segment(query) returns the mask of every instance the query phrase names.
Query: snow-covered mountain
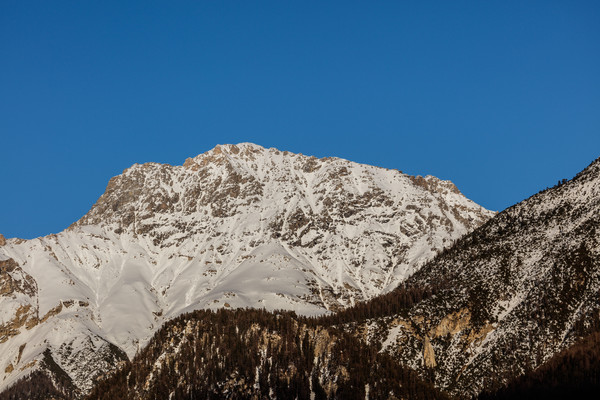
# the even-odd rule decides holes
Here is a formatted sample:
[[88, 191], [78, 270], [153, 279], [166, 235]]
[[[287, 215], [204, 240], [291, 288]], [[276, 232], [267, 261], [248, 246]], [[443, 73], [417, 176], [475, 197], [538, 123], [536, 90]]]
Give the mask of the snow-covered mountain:
[[178, 166], [155, 164], [134, 165], [109, 181], [106, 191], [86, 216], [61, 233], [31, 240], [9, 239], [0, 241], [0, 390], [36, 368], [46, 369], [57, 379], [71, 380], [73, 387], [86, 393], [99, 376], [121, 361], [133, 355], [165, 321], [192, 309], [249, 307], [292, 310], [308, 315], [333, 311], [389, 291], [403, 281], [441, 249], [495, 215], [464, 197], [451, 182], [431, 177], [411, 177], [399, 171], [358, 164], [336, 158], [319, 159], [246, 143], [219, 146]]
[[559, 352], [592, 332], [600, 332], [600, 159], [597, 159], [573, 179], [541, 192], [502, 212], [437, 256], [407, 280], [407, 288], [425, 288], [430, 294], [414, 306], [401, 312], [372, 319], [355, 330], [368, 341], [429, 378], [440, 388], [455, 396], [470, 398], [484, 389], [493, 391], [525, 372], [533, 370]]

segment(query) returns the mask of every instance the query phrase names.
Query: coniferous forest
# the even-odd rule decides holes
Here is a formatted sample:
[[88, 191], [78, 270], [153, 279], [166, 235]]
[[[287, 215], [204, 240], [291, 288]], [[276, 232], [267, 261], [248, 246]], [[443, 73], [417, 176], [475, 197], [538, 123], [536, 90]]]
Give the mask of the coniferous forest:
[[145, 398], [197, 399], [247, 398], [310, 399], [312, 393], [315, 399], [347, 399], [384, 398], [391, 394], [394, 398], [429, 399], [443, 399], [447, 397], [417, 376], [411, 369], [402, 366], [387, 355], [367, 346], [354, 336], [334, 327], [325, 327], [289, 312], [272, 313], [260, 310], [198, 311], [184, 315], [170, 322], [157, 333], [150, 344], [129, 363], [108, 379], [99, 383], [87, 398], [92, 399], [133, 399], [144, 393]]

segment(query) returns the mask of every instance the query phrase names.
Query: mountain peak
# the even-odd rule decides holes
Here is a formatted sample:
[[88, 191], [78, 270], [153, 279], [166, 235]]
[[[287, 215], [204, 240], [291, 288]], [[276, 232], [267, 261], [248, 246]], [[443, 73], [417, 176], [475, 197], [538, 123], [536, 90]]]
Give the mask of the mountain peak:
[[[39, 360], [47, 346], [58, 364], [67, 370], [81, 370], [63, 349], [73, 348], [85, 355], [95, 352], [91, 343], [113, 343], [132, 357], [164, 321], [194, 309], [244, 308], [287, 309], [309, 316], [337, 310], [393, 289], [439, 251], [495, 214], [465, 198], [450, 182], [431, 177], [411, 177], [399, 171], [350, 162], [339, 158], [316, 158], [246, 143], [234, 145], [220, 145], [177, 166], [155, 163], [137, 164], [110, 180], [104, 193], [85, 216], [62, 233], [29, 241], [7, 241], [0, 254], [15, 260], [36, 283], [34, 292], [19, 299], [0, 298], [7, 320], [17, 319], [25, 306], [31, 315], [40, 316], [35, 337], [26, 330], [18, 331], [0, 350], [0, 360], [20, 371], [23, 364], [15, 365], [21, 344], [28, 343], [21, 360]], [[77, 377], [80, 387], [88, 387], [90, 377]], [[8, 373], [7, 384], [15, 379], [17, 372]], [[120, 359], [118, 352], [111, 352], [113, 359]], [[53, 337], [54, 328], [64, 332]]]
[[[256, 154], [261, 153], [267, 151], [267, 149], [259, 145], [253, 143], [247, 142], [244, 142], [236, 144], [221, 144], [217, 145], [212, 149], [205, 153], [204, 154], [212, 154], [215, 155], [220, 154], [224, 154], [232, 156], [241, 156], [251, 154]], [[195, 157], [201, 157], [203, 154]]]
[[412, 197], [421, 189], [438, 200], [450, 194], [460, 196], [452, 200], [453, 204], [464, 203], [465, 210], [473, 207], [478, 210], [479, 216], [475, 220], [481, 219], [486, 211], [464, 198], [452, 182], [440, 180], [432, 176], [408, 176], [399, 171], [360, 164], [333, 157], [319, 159], [272, 148], [268, 149], [251, 143], [221, 145], [187, 160], [180, 166], [152, 163], [133, 166], [120, 175], [111, 179], [105, 192], [87, 215], [74, 225], [112, 225], [115, 231], [127, 230], [137, 220], [136, 231], [159, 214], [169, 219], [179, 219], [183, 216], [189, 216], [196, 221], [207, 213], [213, 216], [232, 216], [251, 204], [269, 202], [276, 198], [284, 197], [283, 202], [295, 198], [313, 213], [337, 212], [329, 209], [333, 203], [332, 195], [337, 198], [337, 207], [345, 207], [360, 197], [378, 195], [380, 202], [401, 205], [405, 196], [392, 200], [389, 194], [408, 191]]
[[251, 143], [243, 142], [245, 143], [233, 144], [229, 144], [217, 145], [212, 149], [206, 152], [190, 158], [186, 159], [183, 165], [185, 167], [197, 170], [199, 166], [203, 166], [209, 163], [217, 163], [217, 164], [225, 162], [230, 158], [235, 158], [241, 160], [254, 160], [258, 155], [267, 151], [264, 147]]

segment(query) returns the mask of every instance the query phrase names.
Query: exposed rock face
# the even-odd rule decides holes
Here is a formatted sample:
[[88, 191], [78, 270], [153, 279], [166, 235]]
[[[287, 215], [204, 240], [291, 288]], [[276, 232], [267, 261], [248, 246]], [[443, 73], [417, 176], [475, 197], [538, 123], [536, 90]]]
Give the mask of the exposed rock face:
[[382, 348], [406, 364], [434, 378], [437, 385], [455, 395], [468, 398], [484, 389], [493, 390], [516, 376], [533, 369], [592, 330], [600, 330], [600, 158], [572, 180], [542, 192], [504, 211], [436, 257], [408, 280], [408, 284], [417, 287], [440, 287], [435, 295], [419, 303], [404, 314], [385, 317], [368, 323], [368, 331], [378, 333], [369, 338], [374, 343], [382, 343]]
[[[38, 323], [37, 311], [34, 306], [37, 295], [37, 286], [35, 280], [21, 268], [15, 260], [9, 258], [5, 260], [0, 260], [0, 303], [1, 307], [0, 312], [0, 344], [8, 341], [11, 337], [19, 334], [21, 328], [30, 329]], [[11, 371], [15, 368], [14, 367], [5, 367]]]
[[[11, 327], [10, 339], [0, 345], [0, 388], [27, 372], [15, 364], [20, 344], [28, 343], [20, 365], [38, 360], [48, 347], [52, 357], [82, 391], [91, 386], [92, 374], [77, 372], [72, 354], [90, 354], [106, 347], [111, 363], [124, 358], [110, 347], [112, 343], [132, 356], [165, 321], [187, 311], [200, 308], [247, 307], [294, 310], [302, 314], [320, 314], [348, 306], [393, 289], [438, 251], [494, 215], [463, 196], [452, 183], [432, 177], [410, 177], [398, 171], [362, 165], [335, 158], [318, 159], [248, 144], [219, 146], [178, 166], [154, 164], [135, 165], [109, 181], [106, 191], [86, 216], [62, 233], [27, 241], [10, 240], [0, 248], [0, 258], [12, 258], [36, 284], [35, 296], [24, 297], [6, 314]], [[1, 375], [12, 362], [14, 371]], [[27, 331], [27, 321], [35, 321], [34, 327]], [[62, 330], [61, 336], [52, 333], [53, 328]], [[23, 307], [17, 317], [17, 304]]]
[[434, 350], [429, 339], [426, 335], [423, 340], [423, 354], [424, 366], [427, 368], [432, 368], [436, 367], [437, 364], [435, 360], [435, 355]]

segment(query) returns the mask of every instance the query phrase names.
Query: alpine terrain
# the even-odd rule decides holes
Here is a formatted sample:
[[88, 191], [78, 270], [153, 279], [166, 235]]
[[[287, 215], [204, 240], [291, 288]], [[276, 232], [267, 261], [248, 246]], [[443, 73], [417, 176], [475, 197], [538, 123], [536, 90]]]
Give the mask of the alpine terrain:
[[[414, 368], [440, 388], [457, 397], [468, 398], [485, 390], [491, 392], [504, 386], [516, 377], [534, 370], [557, 354], [582, 339], [591, 341], [600, 329], [600, 158], [570, 181], [565, 180], [500, 213], [441, 253], [403, 283], [401, 289], [333, 317], [340, 323], [349, 323], [363, 340], [389, 354], [404, 365]], [[403, 293], [418, 294], [416, 304], [404, 308], [398, 301]], [[590, 365], [589, 359], [582, 367], [573, 365], [575, 376], [583, 374]]]
[[599, 158], [569, 182], [563, 181], [500, 213], [435, 257], [393, 291], [334, 313], [313, 318], [255, 310], [198, 311], [182, 315], [167, 323], [132, 361], [123, 363], [91, 392], [90, 399], [218, 398], [379, 399], [474, 398], [561, 398], [574, 395], [578, 398], [596, 398], [600, 385], [600, 220], [600, 162]]
[[[85, 216], [61, 233], [30, 240], [0, 238], [0, 391], [34, 371], [39, 380], [66, 388], [77, 397], [86, 394], [105, 373], [127, 363], [165, 322], [195, 309], [231, 309], [249, 307], [269, 310], [286, 309], [308, 316], [334, 312], [393, 290], [444, 248], [490, 219], [495, 214], [466, 199], [451, 182], [330, 158], [319, 159], [246, 143], [219, 146], [178, 166], [155, 164], [135, 165], [110, 180], [105, 192]], [[579, 253], [583, 258], [597, 250], [580, 222], [589, 217], [594, 203], [579, 202], [579, 195], [591, 200], [598, 187], [582, 178], [514, 208], [440, 257], [412, 282], [426, 285], [438, 279], [460, 283], [442, 300], [427, 302], [388, 327], [383, 319], [369, 322], [369, 330], [387, 329], [383, 348], [413, 367], [434, 368], [437, 385], [458, 391], [490, 364], [495, 350], [509, 342], [511, 329], [538, 329], [550, 339], [537, 343], [540, 360], [571, 341], [568, 328], [590, 312], [588, 298], [573, 298], [573, 308], [556, 327], [521, 326], [520, 303], [529, 302], [534, 285], [553, 285], [552, 296], [532, 300], [550, 302], [571, 294], [561, 274], [572, 274], [570, 283], [594, 290], [595, 277], [563, 266]], [[455, 318], [461, 330], [437, 335], [424, 330], [446, 318]], [[419, 349], [426, 346], [424, 367], [420, 350], [413, 353], [398, 340], [405, 336]], [[459, 381], [449, 382], [449, 376], [467, 363]], [[498, 298], [493, 279], [508, 282]], [[464, 333], [465, 320], [474, 332], [469, 340]], [[480, 315], [472, 306], [476, 300], [486, 312]], [[552, 242], [552, 264], [545, 263]], [[471, 352], [459, 351], [467, 342]], [[456, 249], [473, 249], [463, 254]]]

